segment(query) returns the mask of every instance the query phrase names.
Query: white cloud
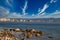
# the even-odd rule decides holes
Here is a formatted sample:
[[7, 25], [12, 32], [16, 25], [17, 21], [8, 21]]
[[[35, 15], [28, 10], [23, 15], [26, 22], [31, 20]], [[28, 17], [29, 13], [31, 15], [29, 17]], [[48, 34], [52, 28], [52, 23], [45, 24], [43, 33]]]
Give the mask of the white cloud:
[[39, 12], [42, 10], [39, 8], [38, 11]]
[[21, 13], [17, 13], [13, 12], [15, 13], [10, 13], [9, 10], [1, 6], [0, 7], [0, 18], [60, 18], [60, 11], [58, 10], [54, 11], [56, 12], [50, 13], [48, 14], [50, 15], [45, 15], [46, 13], [44, 12], [40, 15], [42, 16], [38, 16], [34, 14], [31, 15], [33, 16], [26, 15], [26, 16], [19, 14]]
[[45, 15], [45, 12], [44, 12], [39, 16]]
[[9, 10], [1, 6], [0, 7], [0, 18], [21, 18], [22, 14], [21, 16], [20, 13], [17, 13], [13, 12], [15, 13], [10, 13]]
[[36, 15], [31, 18], [60, 18], [60, 11], [58, 10], [54, 11], [56, 12], [50, 13], [47, 15], [46, 16], [46, 12], [45, 12], [38, 16]]
[[[37, 16], [38, 14], [40, 16], [45, 14], [44, 11], [50, 6], [46, 4], [45, 4], [41, 10], [39, 7], [38, 12]], [[54, 1], [54, 3], [58, 1], [56, 0], [51, 0], [50, 3], [53, 3]]]
[[50, 6], [46, 4], [45, 4], [42, 9], [39, 9], [38, 11], [38, 15], [45, 14], [43, 12]]
[[24, 15], [19, 14], [21, 13], [15, 13], [17, 12], [10, 13], [9, 10], [1, 6], [0, 7], [0, 18], [27, 18], [31, 17], [26, 15], [27, 16]]
[[58, 10], [57, 10], [52, 14], [60, 14], [60, 11]]
[[23, 8], [22, 7], [22, 11], [23, 15], [24, 15], [28, 14], [26, 12], [28, 2], [26, 1], [25, 0], [25, 4]]
[[50, 3], [53, 3], [54, 1], [54, 3], [58, 1], [56, 0], [51, 0]]
[[12, 7], [12, 4], [10, 4], [14, 1], [12, 0], [6, 0], [6, 2], [8, 5]]
[[46, 15], [43, 17], [48, 18], [60, 18], [60, 11], [56, 10], [55, 12], [48, 14], [50, 15]]
[[3, 7], [1, 5], [0, 7], [0, 18], [3, 17], [7, 16], [9, 13], [9, 11]]
[[21, 15], [16, 13], [12, 13], [8, 15], [7, 18], [21, 18]]
[[46, 13], [45, 12], [40, 15], [42, 16], [38, 16], [34, 14], [31, 15], [33, 16], [26, 16], [19, 14], [21, 13], [17, 13], [13, 12], [15, 13], [10, 13], [9, 10], [8, 10], [5, 8], [0, 6], [0, 18], [60, 18], [60, 11], [58, 10], [54, 11], [56, 12], [50, 13], [48, 14], [50, 15], [45, 15]]
[[32, 16], [35, 16], [35, 14], [32, 14]]

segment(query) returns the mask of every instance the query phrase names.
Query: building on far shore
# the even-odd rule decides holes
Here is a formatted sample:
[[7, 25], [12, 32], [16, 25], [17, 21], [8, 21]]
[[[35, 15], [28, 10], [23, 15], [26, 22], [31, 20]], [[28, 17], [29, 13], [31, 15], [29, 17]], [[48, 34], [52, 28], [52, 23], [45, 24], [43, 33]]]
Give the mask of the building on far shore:
[[44, 18], [38, 19], [24, 19], [12, 18], [0, 18], [0, 22], [60, 22], [60, 19], [58, 18], [48, 18], [42, 19]]

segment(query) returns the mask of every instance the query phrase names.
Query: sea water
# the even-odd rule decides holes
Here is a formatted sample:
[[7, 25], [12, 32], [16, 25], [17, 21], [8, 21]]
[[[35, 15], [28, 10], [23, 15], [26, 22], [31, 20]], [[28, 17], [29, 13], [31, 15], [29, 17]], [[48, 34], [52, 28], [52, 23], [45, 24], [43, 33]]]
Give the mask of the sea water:
[[[31, 39], [29, 40], [60, 40], [60, 23], [46, 23], [34, 22], [0, 22], [0, 30], [3, 30], [5, 28], [15, 28], [28, 29], [32, 29], [41, 30], [44, 34], [42, 37], [38, 38], [34, 37]], [[48, 36], [52, 36], [54, 38], [48, 38]], [[28, 39], [27, 38], [27, 40], [28, 40]]]

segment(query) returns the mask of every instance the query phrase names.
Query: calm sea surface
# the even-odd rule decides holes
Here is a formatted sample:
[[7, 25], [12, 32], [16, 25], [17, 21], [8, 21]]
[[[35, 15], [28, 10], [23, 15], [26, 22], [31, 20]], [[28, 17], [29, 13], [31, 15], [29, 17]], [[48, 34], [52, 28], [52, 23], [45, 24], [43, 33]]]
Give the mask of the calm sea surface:
[[[5, 28], [15, 28], [28, 29], [33, 29], [40, 30], [44, 33], [44, 37], [43, 35], [42, 37], [38, 39], [39, 38], [33, 38], [29, 40], [60, 40], [60, 23], [43, 23], [31, 22], [32, 23], [27, 22], [23, 23], [24, 22], [19, 23], [21, 22], [0, 22], [0, 30], [4, 29]], [[54, 38], [48, 38], [48, 36], [52, 36]]]

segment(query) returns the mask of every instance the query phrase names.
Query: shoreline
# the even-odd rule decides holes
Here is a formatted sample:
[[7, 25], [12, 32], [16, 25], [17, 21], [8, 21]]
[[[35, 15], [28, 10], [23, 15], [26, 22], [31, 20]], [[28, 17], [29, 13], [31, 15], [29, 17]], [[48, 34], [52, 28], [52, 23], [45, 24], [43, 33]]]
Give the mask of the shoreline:
[[[35, 37], [39, 38], [43, 35], [42, 31], [40, 31], [33, 29], [27, 29], [23, 30], [18, 28], [14, 29], [15, 28], [7, 29], [6, 28], [1, 31], [0, 32], [0, 39], [2, 40], [3, 37], [3, 40], [25, 40], [33, 38], [34, 34], [35, 36]], [[22, 36], [21, 37], [21, 35], [22, 35]]]

